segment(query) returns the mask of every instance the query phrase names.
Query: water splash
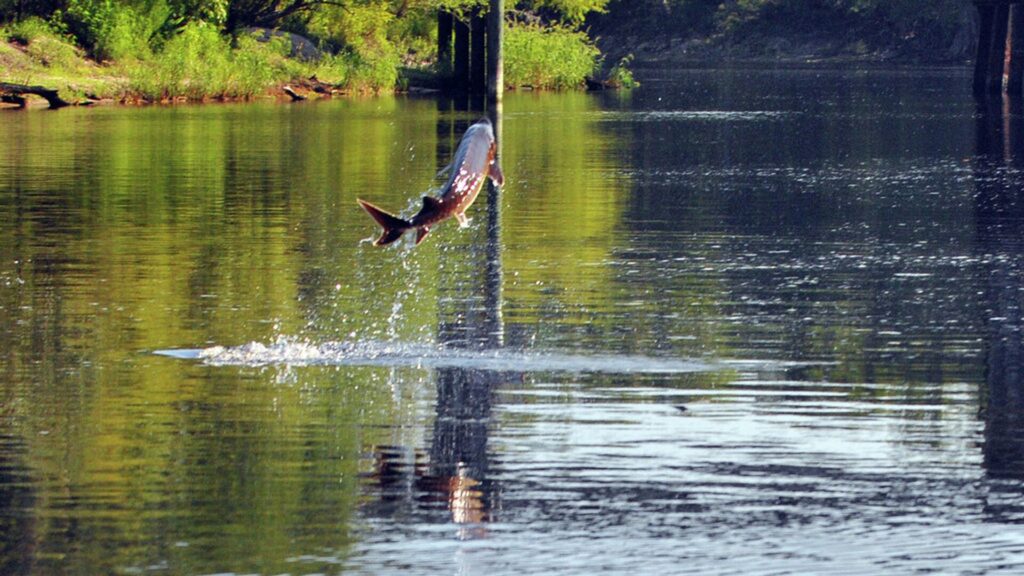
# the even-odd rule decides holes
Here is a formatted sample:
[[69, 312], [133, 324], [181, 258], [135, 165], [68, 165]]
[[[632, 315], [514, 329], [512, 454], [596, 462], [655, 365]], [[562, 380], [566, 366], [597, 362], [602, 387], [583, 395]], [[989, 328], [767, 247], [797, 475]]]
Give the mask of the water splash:
[[495, 371], [596, 373], [688, 373], [727, 370], [782, 370], [808, 364], [765, 360], [709, 360], [635, 355], [581, 354], [530, 351], [509, 349], [479, 350], [456, 349], [436, 344], [373, 340], [335, 341], [318, 344], [284, 339], [268, 344], [253, 342], [233, 347], [215, 346], [203, 349], [158, 350], [155, 354], [182, 359], [198, 360], [209, 366], [233, 366], [258, 367], [274, 365], [295, 366], [371, 366], [428, 368], [459, 368]]

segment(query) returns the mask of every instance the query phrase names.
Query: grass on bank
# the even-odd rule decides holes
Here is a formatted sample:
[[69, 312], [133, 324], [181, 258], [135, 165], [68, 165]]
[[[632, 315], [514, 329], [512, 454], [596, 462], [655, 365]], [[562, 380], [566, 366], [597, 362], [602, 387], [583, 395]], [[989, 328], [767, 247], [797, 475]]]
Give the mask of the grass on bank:
[[85, 52], [54, 32], [43, 20], [32, 18], [0, 28], [0, 70], [3, 74], [0, 80], [19, 84], [36, 84], [59, 90], [69, 100], [80, 99], [86, 95], [108, 98], [118, 97], [125, 89], [125, 80], [117, 71], [98, 65], [86, 57]]
[[291, 47], [287, 38], [275, 38], [265, 43], [245, 34], [233, 38], [202, 22], [189, 24], [157, 50], [100, 64], [86, 57], [85, 52], [40, 19], [30, 18], [0, 29], [0, 70], [4, 71], [1, 80], [21, 84], [38, 84], [59, 90], [71, 100], [86, 97], [154, 101], [253, 98], [281, 84], [312, 77], [346, 91], [361, 92], [379, 92], [393, 89], [397, 81], [398, 58], [384, 56], [371, 60], [355, 54], [328, 55], [313, 63], [289, 57]]
[[127, 63], [122, 66], [129, 80], [130, 92], [150, 101], [179, 99], [200, 100], [207, 98], [230, 99], [246, 99], [259, 95], [274, 86], [313, 76], [323, 82], [354, 92], [378, 92], [393, 89], [397, 80], [397, 63], [382, 58], [371, 63], [356, 55], [345, 54], [327, 55], [315, 62], [306, 62], [289, 56], [291, 49], [289, 40], [281, 37], [264, 42], [244, 33], [233, 40], [201, 22], [188, 25], [164, 45], [161, 51], [151, 58]]
[[[221, 99], [250, 99], [281, 85], [312, 78], [350, 92], [374, 93], [393, 90], [399, 82], [398, 72], [401, 61], [396, 51], [381, 50], [363, 55], [354, 51], [327, 54], [317, 61], [305, 61], [290, 56], [291, 41], [283, 35], [263, 42], [246, 33], [232, 38], [205, 22], [192, 22], [155, 48], [131, 39], [139, 36], [111, 28], [113, 36], [123, 36], [121, 41], [109, 37], [100, 42], [119, 58], [99, 63], [87, 58], [84, 51], [41, 19], [31, 18], [0, 28], [0, 69], [3, 73], [2, 81], [25, 84], [37, 84], [60, 90], [69, 100], [91, 97], [130, 101], [158, 101]], [[540, 89], [567, 89], [580, 87], [600, 69], [600, 53], [585, 33], [565, 27], [512, 23], [506, 31], [505, 74], [507, 87], [529, 86]], [[612, 74], [631, 80], [625, 67], [615, 67]], [[630, 86], [630, 80], [619, 84]]]

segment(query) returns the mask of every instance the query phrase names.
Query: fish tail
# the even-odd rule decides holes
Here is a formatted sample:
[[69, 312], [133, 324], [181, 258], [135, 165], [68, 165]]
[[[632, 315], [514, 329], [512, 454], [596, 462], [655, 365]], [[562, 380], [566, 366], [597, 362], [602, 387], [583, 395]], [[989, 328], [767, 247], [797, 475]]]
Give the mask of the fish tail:
[[380, 237], [374, 241], [374, 246], [382, 246], [390, 244], [398, 240], [406, 230], [412, 228], [412, 223], [391, 214], [366, 201], [357, 198], [357, 201], [367, 212], [383, 229]]

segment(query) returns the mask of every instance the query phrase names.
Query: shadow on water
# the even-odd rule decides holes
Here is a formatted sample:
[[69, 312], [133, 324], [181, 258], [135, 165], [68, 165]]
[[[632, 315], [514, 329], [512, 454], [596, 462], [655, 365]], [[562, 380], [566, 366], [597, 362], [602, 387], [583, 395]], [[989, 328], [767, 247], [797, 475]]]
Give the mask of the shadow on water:
[[[1021, 336], [1024, 325], [1024, 201], [1021, 195], [1021, 171], [1024, 167], [1024, 107], [1019, 99], [979, 101], [977, 115], [977, 133], [974, 173], [976, 188], [975, 206], [979, 249], [982, 262], [987, 262], [985, 293], [987, 320], [985, 379], [987, 388], [983, 405], [984, 425], [984, 467], [989, 478], [997, 480], [1024, 480], [1024, 341]], [[996, 520], [1019, 516], [1021, 509], [1016, 492], [999, 498], [998, 483], [985, 511]]]
[[23, 440], [15, 437], [0, 434], [0, 532], [3, 536], [0, 540], [0, 574], [12, 576], [35, 573], [36, 543], [37, 536], [36, 521], [32, 514], [32, 510], [36, 503], [36, 498], [29, 472], [24, 463], [26, 452]]
[[[460, 525], [459, 538], [482, 538], [487, 536], [486, 524], [494, 520], [494, 511], [500, 508], [500, 488], [488, 477], [492, 459], [487, 448], [494, 390], [503, 383], [523, 378], [520, 373], [459, 367], [440, 367], [435, 369], [437, 390], [436, 411], [427, 455], [417, 454], [414, 450], [399, 446], [378, 447], [375, 451], [375, 479], [381, 491], [378, 513], [392, 515], [405, 513], [413, 501], [446, 507], [453, 523]], [[501, 190], [488, 180], [486, 199], [486, 240], [482, 245], [473, 243], [440, 275], [438, 342], [451, 350], [497, 351], [505, 346], [502, 309]], [[456, 100], [438, 99], [437, 160], [441, 166], [451, 158], [458, 140], [475, 118], [458, 113], [482, 109], [481, 103], [466, 96]], [[499, 161], [501, 156], [501, 103], [486, 110], [495, 130]]]

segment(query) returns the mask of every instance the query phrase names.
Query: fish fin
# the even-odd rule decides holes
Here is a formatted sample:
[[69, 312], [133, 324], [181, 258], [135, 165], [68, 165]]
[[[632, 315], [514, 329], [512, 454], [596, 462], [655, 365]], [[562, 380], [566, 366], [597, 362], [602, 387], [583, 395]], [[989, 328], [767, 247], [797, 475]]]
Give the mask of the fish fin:
[[422, 210], [426, 211], [439, 209], [444, 202], [440, 199], [429, 196], [423, 196], [423, 206]]
[[468, 216], [467, 218], [464, 212], [460, 212], [455, 214], [455, 216], [460, 226], [460, 227], [464, 227], [468, 226], [469, 220]]
[[504, 178], [503, 171], [496, 159], [489, 168], [488, 174], [490, 178], [496, 186], [500, 188], [504, 185]]
[[439, 178], [446, 174], [447, 173], [452, 169], [453, 163], [450, 163], [439, 171], [436, 175], [435, 178]]
[[393, 243], [399, 239], [405, 231], [411, 227], [411, 223], [405, 220], [391, 214], [366, 201], [357, 198], [357, 201], [366, 211], [383, 229], [380, 237], [374, 241], [374, 246], [382, 246]]
[[425, 238], [430, 231], [430, 228], [427, 226], [423, 226], [417, 229], [417, 235], [415, 243], [417, 246]]

